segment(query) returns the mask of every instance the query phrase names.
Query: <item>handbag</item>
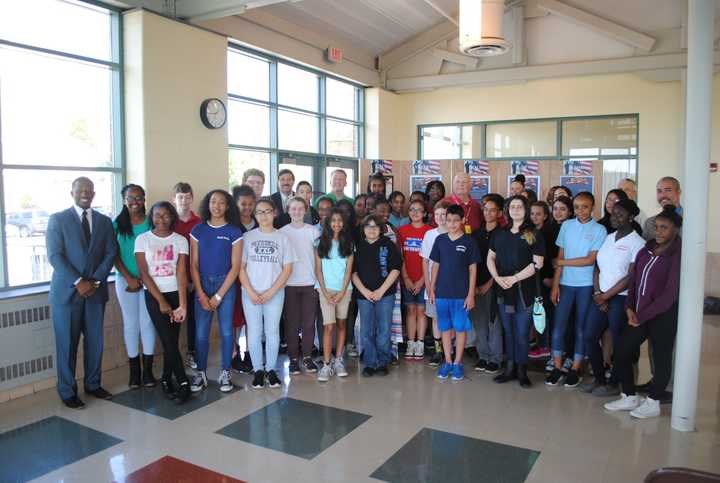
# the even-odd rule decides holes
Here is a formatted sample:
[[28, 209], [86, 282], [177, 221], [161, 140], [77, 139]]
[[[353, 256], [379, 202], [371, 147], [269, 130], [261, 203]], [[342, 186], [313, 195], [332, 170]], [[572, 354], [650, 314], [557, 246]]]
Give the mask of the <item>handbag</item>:
[[540, 334], [544, 333], [546, 325], [546, 314], [543, 303], [543, 299], [539, 279], [539, 272], [536, 270], [535, 274], [536, 294], [533, 305], [532, 312], [534, 326], [539, 335]]

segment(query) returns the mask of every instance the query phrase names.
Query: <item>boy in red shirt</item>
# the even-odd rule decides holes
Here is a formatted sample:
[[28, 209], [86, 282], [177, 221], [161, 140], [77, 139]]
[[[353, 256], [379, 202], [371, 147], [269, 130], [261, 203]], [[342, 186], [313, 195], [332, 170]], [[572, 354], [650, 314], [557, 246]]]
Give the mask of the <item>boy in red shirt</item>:
[[422, 242], [425, 234], [432, 228], [424, 222], [426, 214], [424, 202], [417, 200], [411, 203], [409, 209], [409, 216], [411, 223], [400, 227], [398, 234], [398, 244], [402, 252], [403, 260], [401, 275], [403, 282], [403, 298], [406, 309], [406, 319], [408, 340], [405, 358], [420, 360], [424, 358], [424, 338], [427, 327], [427, 319], [425, 313], [425, 287], [426, 283], [423, 271], [421, 253]]

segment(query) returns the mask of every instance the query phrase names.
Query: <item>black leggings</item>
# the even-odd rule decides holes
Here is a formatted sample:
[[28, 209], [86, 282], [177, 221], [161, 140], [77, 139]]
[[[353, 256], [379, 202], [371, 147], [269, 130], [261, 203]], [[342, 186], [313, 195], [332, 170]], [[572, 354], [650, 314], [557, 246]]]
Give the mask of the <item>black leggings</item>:
[[[170, 381], [173, 374], [178, 384], [189, 381], [188, 380], [178, 346], [181, 324], [172, 321], [169, 315], [162, 314], [157, 300], [146, 289], [145, 294], [146, 305], [151, 319], [155, 327], [163, 347], [163, 381]], [[177, 291], [162, 294], [172, 309], [176, 309], [179, 305], [179, 296]]]
[[649, 339], [653, 347], [653, 358], [655, 370], [649, 392], [649, 398], [659, 400], [668, 384], [672, 373], [672, 365], [673, 349], [676, 335], [678, 318], [678, 307], [676, 303], [672, 308], [637, 327], [627, 325], [621, 333], [619, 347], [615, 352], [615, 361], [617, 365], [617, 371], [623, 392], [628, 395], [635, 395], [635, 386], [633, 366], [637, 352], [644, 341]]

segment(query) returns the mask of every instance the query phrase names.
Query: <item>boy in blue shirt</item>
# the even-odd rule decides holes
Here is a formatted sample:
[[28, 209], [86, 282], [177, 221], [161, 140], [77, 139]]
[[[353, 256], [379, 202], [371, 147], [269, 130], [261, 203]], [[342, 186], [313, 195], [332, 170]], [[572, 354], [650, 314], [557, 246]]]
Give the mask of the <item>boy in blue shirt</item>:
[[[472, 327], [468, 312], [474, 307], [475, 299], [474, 294], [479, 253], [476, 242], [464, 232], [464, 209], [456, 204], [447, 208], [446, 223], [448, 232], [437, 237], [429, 258], [434, 262], [429, 289], [429, 300], [436, 305], [438, 327], [442, 333], [442, 339], [445, 361], [438, 370], [438, 377], [445, 380], [451, 373], [453, 380], [461, 380], [465, 377], [462, 361], [466, 338], [466, 333]], [[453, 329], [456, 337], [456, 348], [455, 361], [452, 360], [452, 345]]]

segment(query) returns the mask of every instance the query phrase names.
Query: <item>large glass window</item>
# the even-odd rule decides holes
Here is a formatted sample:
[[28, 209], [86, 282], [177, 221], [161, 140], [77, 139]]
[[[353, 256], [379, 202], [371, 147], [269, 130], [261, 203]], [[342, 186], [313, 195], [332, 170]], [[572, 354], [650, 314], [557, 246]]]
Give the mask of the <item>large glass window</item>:
[[553, 121], [537, 122], [497, 123], [488, 124], [486, 129], [487, 151], [487, 158], [532, 157], [553, 156], [557, 154], [556, 148], [557, 142], [557, 123]]
[[[267, 178], [266, 189], [275, 190], [275, 175], [281, 169], [282, 157], [304, 160], [297, 164], [287, 163], [290, 168], [304, 166], [296, 175], [296, 181], [307, 180], [317, 187], [326, 186], [326, 168], [337, 160], [350, 162], [357, 170], [357, 160], [363, 153], [364, 93], [362, 87], [326, 74], [236, 46], [231, 45], [228, 50], [228, 141], [230, 152], [230, 185], [241, 181], [240, 168], [253, 167], [263, 170]], [[258, 166], [250, 166], [250, 162], [258, 162]], [[358, 178], [354, 172], [350, 179], [354, 180]], [[305, 170], [307, 162], [313, 165]]]
[[604, 118], [569, 120], [563, 121], [563, 154], [569, 156], [627, 155], [637, 155], [637, 140], [638, 126], [636, 117], [610, 117]]
[[421, 135], [422, 149], [421, 153], [422, 159], [456, 159], [460, 158], [461, 149], [460, 148], [460, 133], [461, 131], [459, 126], [438, 126], [434, 127], [426, 127], [422, 129]]
[[122, 180], [122, 147], [120, 87], [121, 68], [117, 32], [121, 31], [118, 11], [69, 0], [38, 0], [34, 2], [0, 2], [0, 177], [2, 181], [1, 211], [2, 255], [0, 288], [15, 287], [49, 281], [52, 271], [45, 248], [45, 236], [49, 215], [72, 204], [70, 193], [72, 181], [81, 175], [94, 181], [96, 195], [92, 207], [109, 216], [114, 216], [119, 199], [118, 188]]

